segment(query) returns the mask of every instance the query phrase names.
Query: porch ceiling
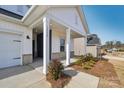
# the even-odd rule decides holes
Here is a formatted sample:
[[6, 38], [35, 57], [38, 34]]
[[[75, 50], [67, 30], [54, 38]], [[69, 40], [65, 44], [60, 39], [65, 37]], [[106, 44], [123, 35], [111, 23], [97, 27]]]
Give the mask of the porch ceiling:
[[[50, 29], [53, 29], [51, 30], [56, 31], [60, 34], [64, 36], [66, 35], [66, 29], [68, 28], [58, 23], [53, 20], [50, 20]], [[36, 24], [34, 28], [37, 29], [37, 33], [39, 33], [43, 32], [43, 24], [44, 23], [40, 22]], [[76, 32], [71, 29], [71, 38], [78, 38], [83, 36], [81, 35], [80, 34]]]
[[[62, 34], [66, 35], [66, 29], [68, 28], [60, 24], [53, 20], [51, 20], [51, 21], [50, 25], [51, 23], [50, 28], [53, 29], [55, 31], [57, 31]], [[77, 33], [71, 29], [71, 37], [74, 38], [81, 37], [83, 36]]]

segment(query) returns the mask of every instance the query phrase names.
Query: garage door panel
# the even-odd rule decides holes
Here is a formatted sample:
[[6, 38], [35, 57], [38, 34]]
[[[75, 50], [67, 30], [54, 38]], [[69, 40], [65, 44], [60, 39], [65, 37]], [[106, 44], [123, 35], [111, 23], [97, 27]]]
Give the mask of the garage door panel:
[[21, 42], [15, 42], [17, 41], [21, 41], [21, 36], [12, 34], [5, 33], [1, 33], [0, 31], [0, 68], [12, 66], [19, 65], [21, 64]]

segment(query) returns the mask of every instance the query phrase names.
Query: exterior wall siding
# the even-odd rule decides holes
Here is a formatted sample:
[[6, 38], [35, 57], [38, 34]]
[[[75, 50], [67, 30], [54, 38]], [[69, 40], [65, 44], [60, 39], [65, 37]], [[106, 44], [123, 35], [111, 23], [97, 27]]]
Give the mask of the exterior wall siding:
[[[22, 50], [21, 48], [22, 52], [21, 51], [22, 55], [32, 55], [32, 29], [31, 29], [27, 27], [23, 26], [13, 23], [1, 20], [0, 21], [0, 32], [12, 33], [19, 34], [21, 35], [22, 45]], [[31, 57], [27, 57], [30, 58], [27, 60], [32, 60], [32, 58]], [[31, 38], [29, 39], [25, 38], [28, 36]], [[26, 59], [23, 57], [22, 57], [22, 58]]]
[[79, 15], [76, 9], [77, 8], [51, 8], [48, 12], [50, 15], [58, 19], [59, 20], [60, 20], [74, 28], [78, 31], [84, 35], [86, 34], [83, 26]]
[[87, 55], [89, 53], [93, 55], [95, 57], [97, 57], [97, 52], [98, 54], [97, 47], [98, 46], [87, 46], [86, 51], [87, 49]]
[[74, 39], [74, 55], [76, 56], [85, 55], [86, 53], [86, 39], [84, 38], [78, 38]]
[[60, 46], [59, 48], [60, 44], [60, 38], [59, 33], [55, 32], [53, 28], [52, 33], [52, 53], [56, 53], [60, 52]]
[[[60, 52], [60, 41], [61, 37], [63, 39], [65, 39], [65, 43], [66, 43], [66, 38], [65, 37], [67, 36], [64, 34], [60, 33], [56, 31], [55, 32], [53, 28], [52, 30], [52, 53], [56, 53]], [[71, 37], [70, 47], [70, 51], [74, 51], [74, 41]], [[66, 47], [65, 46], [65, 48], [66, 48]]]

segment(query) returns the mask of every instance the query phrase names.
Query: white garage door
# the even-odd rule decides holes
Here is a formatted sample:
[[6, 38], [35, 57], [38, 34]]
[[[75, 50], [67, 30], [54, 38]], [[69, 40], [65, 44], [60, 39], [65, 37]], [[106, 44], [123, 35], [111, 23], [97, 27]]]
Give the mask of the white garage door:
[[8, 67], [17, 65], [21, 65], [21, 36], [19, 35], [14, 34], [4, 33], [0, 32], [0, 68]]

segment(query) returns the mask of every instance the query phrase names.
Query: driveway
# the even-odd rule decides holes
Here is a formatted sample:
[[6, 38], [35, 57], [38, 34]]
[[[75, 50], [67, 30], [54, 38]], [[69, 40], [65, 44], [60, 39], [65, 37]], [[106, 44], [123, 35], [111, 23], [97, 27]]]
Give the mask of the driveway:
[[109, 62], [113, 64], [114, 67], [119, 79], [121, 83], [122, 87], [124, 87], [124, 58], [117, 57], [113, 56], [107, 56], [107, 55], [103, 57], [109, 59]]
[[42, 63], [39, 59], [38, 61], [28, 65], [23, 66], [9, 67], [11, 68], [1, 69], [0, 72], [0, 87], [3, 88], [11, 88], [9, 87], [16, 88], [21, 88], [30, 87], [28, 88], [32, 87], [31, 88], [35, 87], [39, 88], [37, 87], [50, 87], [50, 84], [45, 80], [45, 76], [42, 72]]
[[113, 59], [115, 60], [111, 59], [108, 61], [111, 62], [113, 65], [117, 74], [120, 81], [122, 85], [123, 88], [124, 86], [124, 61], [117, 60]]

